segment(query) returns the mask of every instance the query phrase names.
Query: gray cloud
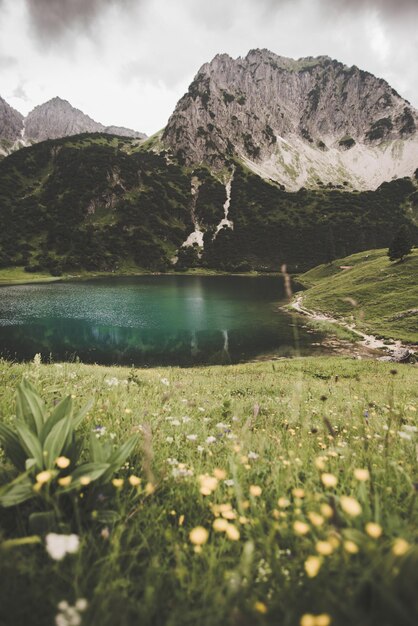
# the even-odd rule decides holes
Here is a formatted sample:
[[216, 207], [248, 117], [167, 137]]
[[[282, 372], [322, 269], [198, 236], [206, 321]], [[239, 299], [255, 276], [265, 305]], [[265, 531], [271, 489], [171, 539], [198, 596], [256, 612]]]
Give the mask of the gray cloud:
[[[17, 59], [11, 56], [7, 55], [3, 56], [0, 56], [0, 69], [8, 69], [17, 65]], [[0, 0], [0, 8], [1, 6], [1, 1], [3, 0]]]
[[31, 25], [35, 32], [41, 39], [44, 44], [49, 43], [51, 39], [58, 39], [69, 31], [76, 30], [90, 31], [96, 20], [105, 12], [112, 7], [123, 9], [129, 8], [130, 4], [139, 4], [138, 0], [25, 0], [27, 7]]

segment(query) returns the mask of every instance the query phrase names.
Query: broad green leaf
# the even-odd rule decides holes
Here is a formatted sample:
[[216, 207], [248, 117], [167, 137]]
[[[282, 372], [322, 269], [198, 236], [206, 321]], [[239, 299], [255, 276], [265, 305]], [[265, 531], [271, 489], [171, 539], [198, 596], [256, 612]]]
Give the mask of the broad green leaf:
[[57, 422], [46, 438], [43, 447], [46, 468], [53, 468], [57, 457], [61, 456], [64, 450], [69, 438], [72, 434], [72, 417], [71, 414]]
[[117, 511], [111, 510], [102, 510], [100, 511], [95, 511], [92, 516], [94, 520], [104, 524], [114, 524], [121, 520], [121, 515]]
[[25, 469], [25, 462], [27, 455], [20, 442], [18, 437], [15, 432], [6, 425], [0, 422], [0, 442], [6, 454], [17, 469], [21, 470]]
[[41, 431], [40, 439], [43, 444], [51, 431], [54, 426], [60, 421], [69, 415], [72, 416], [73, 408], [73, 402], [71, 396], [66, 396], [54, 409], [50, 416], [46, 420]]
[[110, 464], [110, 468], [102, 478], [102, 480], [106, 481], [110, 479], [113, 473], [119, 469], [126, 461], [133, 451], [137, 445], [140, 438], [139, 433], [132, 436], [123, 444], [116, 450], [112, 454], [108, 459], [108, 463]]
[[72, 480], [70, 484], [66, 487], [61, 490], [65, 493], [70, 491], [83, 486], [81, 482], [80, 482], [82, 478], [88, 478], [92, 482], [93, 482], [100, 478], [109, 468], [109, 463], [103, 463], [101, 464], [97, 463], [86, 463], [76, 468], [76, 469], [71, 475]]
[[7, 485], [0, 490], [0, 505], [6, 508], [20, 504], [32, 498], [35, 494], [32, 483], [26, 476], [24, 481], [14, 482]]
[[39, 468], [42, 469], [44, 465], [44, 461], [42, 448], [38, 438], [30, 429], [27, 425], [22, 423], [18, 423], [16, 427], [19, 439], [23, 447], [26, 452], [28, 457], [34, 458]]
[[99, 440], [95, 433], [90, 433], [90, 453], [92, 461], [98, 463], [102, 463], [106, 461], [108, 456], [106, 448], [107, 446], [103, 445]]
[[74, 426], [75, 430], [78, 427], [85, 416], [90, 410], [92, 407], [94, 403], [94, 402], [91, 398], [74, 417]]
[[45, 419], [45, 409], [42, 401], [36, 390], [25, 378], [18, 387], [17, 394], [17, 407], [18, 417], [25, 422], [33, 431], [39, 435], [42, 429]]
[[40, 535], [44, 535], [49, 532], [56, 531], [57, 527], [57, 519], [55, 513], [52, 511], [47, 511], [45, 512], [34, 512], [29, 515], [29, 531], [34, 534]]

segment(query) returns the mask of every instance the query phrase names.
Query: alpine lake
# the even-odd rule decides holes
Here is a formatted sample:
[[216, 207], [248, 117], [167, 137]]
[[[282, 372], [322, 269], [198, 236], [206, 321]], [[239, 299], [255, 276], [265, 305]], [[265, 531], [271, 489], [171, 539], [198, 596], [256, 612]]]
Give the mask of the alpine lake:
[[236, 363], [266, 357], [283, 357], [324, 353], [321, 344], [324, 334], [310, 330], [282, 308], [286, 301], [283, 279], [279, 277], [209, 276], [183, 275], [146, 275], [131, 277], [111, 277], [78, 281], [0, 287], [0, 354], [7, 359], [30, 360], [39, 352], [44, 361], [73, 361], [78, 359], [85, 363], [114, 364], [141, 366], [174, 365], [183, 366]]

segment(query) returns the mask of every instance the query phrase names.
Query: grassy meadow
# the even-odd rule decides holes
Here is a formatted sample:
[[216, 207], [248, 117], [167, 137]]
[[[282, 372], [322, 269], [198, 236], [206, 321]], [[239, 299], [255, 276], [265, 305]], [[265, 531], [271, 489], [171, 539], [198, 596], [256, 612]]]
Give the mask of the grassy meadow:
[[418, 343], [418, 248], [402, 262], [389, 262], [386, 249], [358, 253], [335, 261], [331, 264], [320, 265], [300, 276], [300, 281], [309, 288], [303, 296], [303, 303], [308, 308], [340, 317], [348, 321], [354, 321], [359, 329], [389, 338], [398, 339], [405, 342]]
[[[224, 367], [144, 369], [112, 368], [74, 364], [16, 364], [0, 361], [2, 422], [14, 426], [16, 388], [24, 376], [37, 388], [48, 408], [70, 393], [77, 408], [93, 397], [94, 404], [78, 429], [86, 456], [89, 436], [115, 447], [137, 432], [140, 438], [127, 463], [102, 487], [82, 483], [69, 500], [59, 485], [65, 463], [57, 459], [57, 469], [46, 479], [36, 476], [35, 498], [18, 506], [0, 509], [0, 626], [90, 625], [253, 626], [259, 625], [302, 626], [414, 626], [418, 615], [418, 457], [418, 367], [342, 358], [298, 358], [289, 360]], [[29, 514], [45, 510], [50, 505], [61, 518], [61, 527], [76, 537], [68, 554], [58, 561], [47, 549], [45, 535], [28, 527]], [[16, 475], [4, 453], [0, 460], [0, 485]]]

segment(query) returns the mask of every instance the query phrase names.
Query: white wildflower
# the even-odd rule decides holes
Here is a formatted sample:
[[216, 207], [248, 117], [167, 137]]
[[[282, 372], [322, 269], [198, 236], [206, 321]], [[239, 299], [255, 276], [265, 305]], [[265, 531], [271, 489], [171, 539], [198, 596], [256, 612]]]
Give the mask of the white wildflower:
[[63, 559], [66, 554], [72, 554], [77, 552], [80, 544], [78, 535], [74, 534], [66, 535], [62, 535], [54, 533], [50, 533], [46, 535], [46, 549], [52, 559], [59, 561]]
[[212, 436], [208, 436], [206, 439], [206, 443], [209, 444], [215, 443], [216, 441], [216, 437]]
[[106, 379], [103, 381], [110, 387], [115, 387], [119, 385], [119, 381], [117, 378], [113, 377]]
[[165, 385], [166, 386], [170, 386], [170, 383], [168, 379], [166, 378], [161, 378], [160, 380], [161, 384]]
[[186, 438], [190, 441], [196, 441], [197, 439], [197, 435], [195, 434], [190, 434], [189, 436], [188, 434]]

